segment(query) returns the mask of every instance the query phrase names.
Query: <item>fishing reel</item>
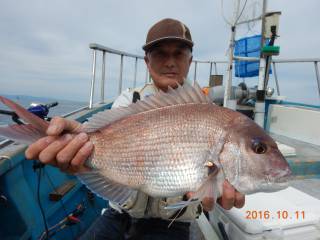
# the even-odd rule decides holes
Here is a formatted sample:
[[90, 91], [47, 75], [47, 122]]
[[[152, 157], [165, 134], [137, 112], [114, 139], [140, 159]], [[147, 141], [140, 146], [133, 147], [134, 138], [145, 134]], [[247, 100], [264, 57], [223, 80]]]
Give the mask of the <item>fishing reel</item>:
[[50, 121], [51, 118], [48, 117], [49, 109], [58, 105], [58, 102], [54, 102], [47, 104], [31, 103], [30, 106], [27, 110], [32, 113], [43, 119]]
[[[50, 121], [51, 119], [52, 118], [48, 117], [49, 109], [58, 105], [58, 102], [54, 102], [47, 104], [35, 103], [31, 103], [30, 106], [27, 110], [32, 113], [41, 118], [47, 121]], [[0, 114], [9, 115], [15, 123], [22, 125], [23, 123], [15, 112], [6, 110], [1, 110], [0, 108]]]

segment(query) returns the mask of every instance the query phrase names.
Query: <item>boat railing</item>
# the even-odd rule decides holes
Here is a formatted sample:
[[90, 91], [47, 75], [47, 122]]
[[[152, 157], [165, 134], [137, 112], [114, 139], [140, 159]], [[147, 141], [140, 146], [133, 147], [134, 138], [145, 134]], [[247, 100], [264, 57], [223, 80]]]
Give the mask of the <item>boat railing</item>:
[[[142, 56], [120, 51], [104, 46], [95, 43], [91, 43], [89, 46], [93, 51], [92, 74], [90, 91], [89, 108], [93, 107], [94, 89], [96, 78], [96, 68], [97, 52], [101, 52], [102, 54], [101, 81], [100, 102], [102, 103], [104, 102], [105, 90], [105, 79], [106, 71], [105, 73], [106, 65], [106, 54], [115, 54], [120, 56], [120, 69], [118, 85], [118, 95], [120, 94], [122, 90], [123, 70], [123, 66], [124, 58], [126, 57], [135, 59], [135, 63], [134, 80], [133, 87], [137, 86], [136, 85], [137, 77], [137, 71], [138, 61], [140, 61], [144, 59], [144, 57]], [[146, 70], [146, 79], [145, 81], [147, 82], [149, 78], [147, 68]]]
[[[101, 53], [102, 60], [101, 73], [100, 103], [104, 103], [105, 99], [105, 95], [106, 57], [107, 54], [114, 54], [120, 56], [120, 68], [118, 84], [118, 95], [122, 92], [123, 78], [123, 72], [124, 74], [123, 66], [125, 58], [131, 58], [135, 59], [134, 64], [134, 80], [132, 86], [135, 89], [137, 82], [137, 71], [138, 61], [144, 61], [144, 56], [140, 55], [133, 54], [122, 51], [117, 50], [95, 43], [91, 43], [89, 46], [93, 51], [92, 74], [90, 91], [89, 108], [92, 108], [94, 103], [93, 102], [95, 90], [95, 85], [97, 72], [96, 65], [97, 58], [98, 52]], [[318, 65], [320, 58], [299, 58], [295, 59], [272, 59], [272, 65], [273, 71], [277, 94], [280, 95], [280, 89], [277, 71], [277, 66], [281, 64], [305, 63], [309, 63], [314, 64], [316, 81], [317, 81], [319, 96], [320, 98], [320, 79]], [[219, 74], [217, 66], [218, 64], [226, 66], [225, 71], [227, 68], [227, 61], [221, 60], [192, 60], [193, 68], [193, 73], [190, 73], [194, 84], [197, 80], [199, 75], [198, 68], [199, 64], [205, 64], [209, 65], [208, 80], [212, 74], [217, 75]], [[234, 56], [234, 60], [243, 61], [259, 61], [259, 58], [255, 58]], [[145, 65], [145, 83], [150, 82], [150, 78], [147, 67]]]
[[277, 69], [276, 65], [283, 64], [302, 63], [306, 63], [313, 64], [315, 69], [315, 75], [317, 83], [319, 97], [320, 99], [320, 78], [319, 74], [318, 63], [320, 62], [320, 58], [298, 58], [294, 59], [272, 59], [272, 63], [274, 76], [275, 81], [277, 90], [277, 94], [280, 95], [280, 90], [277, 73]]
[[[106, 59], [106, 54], [114, 54], [120, 56], [120, 68], [118, 86], [118, 96], [122, 91], [123, 69], [124, 58], [131, 58], [135, 59], [134, 64], [134, 75], [133, 88], [137, 87], [136, 86], [137, 80], [137, 71], [138, 61], [144, 61], [144, 56], [129, 53], [122, 51], [117, 50], [95, 43], [91, 43], [89, 46], [93, 51], [92, 72], [89, 104], [89, 108], [92, 108], [94, 103], [93, 102], [95, 90], [96, 75], [97, 71], [96, 69], [97, 53], [101, 53], [102, 60], [101, 73], [101, 80], [100, 99], [100, 103], [104, 102], [105, 91]], [[194, 68], [193, 78], [193, 82], [196, 82], [198, 70], [198, 64], [209, 64], [210, 66], [209, 77], [214, 69], [214, 74], [218, 74], [217, 64], [227, 64], [227, 61], [211, 61], [193, 60]], [[149, 73], [147, 67], [145, 66], [146, 75], [145, 80], [146, 84], [150, 79]]]

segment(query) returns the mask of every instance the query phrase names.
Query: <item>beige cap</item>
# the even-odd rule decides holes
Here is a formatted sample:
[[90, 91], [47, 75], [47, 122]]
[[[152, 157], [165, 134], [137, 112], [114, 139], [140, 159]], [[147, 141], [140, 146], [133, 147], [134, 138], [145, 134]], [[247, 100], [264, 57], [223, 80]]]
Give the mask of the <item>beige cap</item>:
[[167, 18], [160, 21], [153, 25], [150, 29], [147, 35], [146, 42], [146, 43], [143, 47], [142, 46], [143, 50], [148, 51], [151, 47], [160, 42], [168, 40], [175, 40], [183, 42], [189, 46], [191, 49], [193, 46], [193, 44], [189, 28], [186, 25], [179, 21], [174, 19]]

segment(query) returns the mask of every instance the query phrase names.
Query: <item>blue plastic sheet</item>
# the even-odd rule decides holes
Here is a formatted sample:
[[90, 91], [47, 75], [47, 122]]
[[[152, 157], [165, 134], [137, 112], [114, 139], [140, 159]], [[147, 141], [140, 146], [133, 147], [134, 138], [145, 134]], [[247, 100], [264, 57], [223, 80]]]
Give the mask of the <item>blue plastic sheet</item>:
[[[234, 55], [236, 56], [247, 57], [260, 57], [260, 49], [261, 35], [255, 35], [255, 36], [243, 38], [236, 41], [235, 42]], [[235, 60], [235, 76], [238, 77], [244, 78], [249, 77], [254, 77], [259, 75], [259, 61], [249, 62]], [[266, 40], [266, 45], [269, 41], [270, 40]], [[271, 73], [271, 67], [269, 73], [270, 75]]]

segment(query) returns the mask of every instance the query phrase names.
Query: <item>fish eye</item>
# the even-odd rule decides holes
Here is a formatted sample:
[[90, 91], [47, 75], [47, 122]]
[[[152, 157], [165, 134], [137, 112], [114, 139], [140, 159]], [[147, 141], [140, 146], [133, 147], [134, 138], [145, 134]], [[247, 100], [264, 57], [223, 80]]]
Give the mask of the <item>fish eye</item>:
[[257, 154], [264, 154], [267, 150], [267, 145], [264, 143], [258, 140], [254, 140], [256, 141], [253, 141], [252, 146], [253, 151]]

